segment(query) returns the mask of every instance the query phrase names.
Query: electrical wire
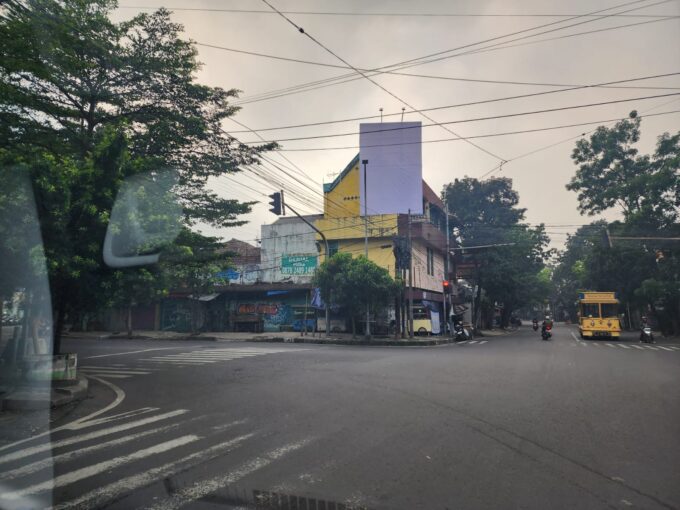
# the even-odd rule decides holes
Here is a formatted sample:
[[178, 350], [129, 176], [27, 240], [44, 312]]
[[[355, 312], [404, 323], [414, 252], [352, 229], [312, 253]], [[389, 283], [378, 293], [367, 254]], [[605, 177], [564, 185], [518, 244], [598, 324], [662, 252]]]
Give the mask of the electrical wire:
[[[556, 90], [537, 92], [489, 99], [428, 108], [422, 109], [421, 111], [431, 111], [455, 108], [485, 104], [510, 100], [521, 99], [589, 88], [608, 88], [609, 84], [625, 83], [667, 77], [680, 75], [680, 72], [667, 73], [619, 80], [590, 85], [575, 85]], [[395, 112], [379, 115], [374, 115], [339, 119], [327, 121], [320, 121], [309, 123], [298, 124], [243, 130], [229, 131], [233, 134], [237, 134], [251, 132], [262, 132], [313, 127], [342, 123], [362, 121], [403, 115], [404, 112]], [[678, 90], [680, 87], [657, 87], [653, 89], [674, 90]], [[261, 138], [262, 142], [266, 142], [265, 138]]]
[[[442, 51], [421, 57], [379, 67], [370, 71], [376, 75], [387, 70], [398, 70], [420, 65], [419, 60], [423, 63], [430, 63], [425, 59], [468, 48], [482, 44], [529, 32], [584, 17], [643, 2], [647, 0], [637, 0], [608, 8], [577, 16], [568, 19], [540, 25], [471, 43], [451, 49]], [[348, 73], [333, 77], [297, 85], [276, 91], [271, 91], [244, 98], [236, 103], [244, 104], [258, 98], [267, 99], [267, 96], [288, 91], [305, 91], [301, 89], [308, 87], [312, 90], [337, 83], [344, 83], [361, 79], [361, 77], [356, 77], [356, 73]], [[579, 24], [569, 25], [548, 31], [530, 35], [517, 39], [495, 43], [482, 49], [498, 46], [522, 39], [533, 37], [557, 30], [566, 29]], [[589, 20], [588, 22], [597, 21], [617, 14], [609, 14], [598, 17], [594, 20]], [[445, 58], [450, 58], [471, 53], [478, 50], [473, 50], [463, 53], [451, 55]], [[648, 5], [629, 10], [623, 12], [629, 12], [652, 6]], [[671, 0], [664, 0], [664, 3]]]
[[[622, 119], [619, 117], [615, 119], [607, 119], [582, 123], [578, 123], [545, 127], [530, 129], [501, 132], [473, 135], [466, 137], [470, 139], [489, 138], [546, 131], [562, 129], [573, 127], [584, 126], [606, 122], [614, 122]], [[277, 149], [278, 152], [300, 152], [317, 151], [357, 149], [360, 146], [336, 146], [334, 147], [299, 148], [291, 149]], [[414, 143], [423, 144], [446, 142], [455, 141], [459, 141], [459, 138], [445, 138], [441, 139], [427, 140], [420, 142], [409, 142], [390, 144], [379, 144], [364, 146], [367, 147], [381, 147], [414, 144]], [[647, 117], [659, 116], [672, 114], [680, 112], [678, 110], [671, 110], [673, 111], [662, 112], [655, 114], [647, 115]], [[498, 169], [498, 166], [493, 167]]]
[[[415, 112], [416, 112], [431, 122], [435, 123], [436, 121], [426, 114], [420, 111], [403, 99], [373, 79], [365, 73], [357, 69], [314, 37], [305, 31], [284, 14], [279, 11], [266, 0], [261, 1], [275, 11], [302, 34], [346, 65], [352, 68], [370, 82]], [[503, 158], [484, 148], [466, 139], [466, 143], [475, 147], [481, 151], [503, 162]], [[455, 136], [460, 137], [457, 133], [445, 126], [439, 126]]]
[[[456, 124], [484, 121], [548, 113], [601, 106], [629, 102], [676, 96], [680, 95], [680, 91], [671, 93], [637, 97], [567, 106], [513, 113], [463, 119], [451, 121], [436, 122], [431, 124], [426, 124], [402, 126], [388, 127], [372, 130], [371, 133], [399, 131], [432, 127], [439, 127], [443, 125]], [[265, 140], [264, 143], [278, 143], [296, 141], [324, 139], [360, 135], [360, 131], [351, 131], [353, 132], [336, 133], [321, 135], [299, 137], [283, 138], [276, 140]], [[438, 110], [449, 108], [450, 107], [437, 107], [429, 110], [439, 109]], [[242, 142], [248, 144], [263, 143], [261, 142]]]

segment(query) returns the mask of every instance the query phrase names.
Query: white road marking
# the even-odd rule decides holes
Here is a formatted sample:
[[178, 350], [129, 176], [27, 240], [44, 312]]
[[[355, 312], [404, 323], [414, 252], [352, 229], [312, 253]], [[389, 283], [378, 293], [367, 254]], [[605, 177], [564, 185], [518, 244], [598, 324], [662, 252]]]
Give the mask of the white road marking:
[[128, 477], [81, 495], [76, 499], [64, 502], [56, 506], [51, 510], [62, 510], [74, 508], [94, 508], [102, 506], [108, 501], [120, 495], [146, 486], [160, 479], [174, 476], [179, 469], [184, 470], [199, 465], [232, 450], [246, 440], [256, 434], [250, 433], [225, 442], [220, 443], [201, 451], [189, 455], [182, 458], [148, 470], [142, 473]]
[[660, 349], [662, 349], [668, 351], [673, 352], [673, 350], [669, 348], [662, 346], [656, 346]]
[[477, 340], [473, 340], [469, 341], [469, 344], [473, 344], [477, 343]]
[[[93, 375], [101, 377], [117, 379], [124, 379], [132, 377], [132, 375], [121, 375], [106, 373], [94, 373], [94, 371], [91, 375]], [[89, 371], [87, 374], [89, 375]]]
[[54, 442], [45, 443], [9, 453], [0, 457], [0, 464], [8, 462], [46, 451], [109, 435], [152, 423], [184, 414], [189, 411], [185, 409], [182, 409], [153, 416], [143, 419], [96, 431], [86, 434], [64, 439]]
[[648, 349], [657, 351], [658, 349], [655, 347], [653, 347], [648, 345], [643, 346]]
[[574, 340], [578, 341], [578, 339], [573, 331], [569, 333], [571, 334], [571, 335], [574, 339]]
[[117, 356], [147, 352], [153, 351], [168, 350], [175, 350], [185, 348], [183, 347], [168, 347], [166, 348], [154, 348], [141, 350], [107, 354], [92, 356], [82, 358], [83, 360], [88, 359], [92, 359], [106, 357]]
[[605, 346], [606, 344], [609, 348], [610, 347], [614, 348], [616, 346], [610, 343], [606, 343]]
[[631, 347], [641, 350], [644, 350], [644, 348], [640, 346], [636, 345], [631, 345]]
[[37, 472], [58, 463], [70, 461], [82, 456], [93, 452], [131, 442], [146, 436], [165, 431], [178, 427], [179, 423], [160, 427], [129, 435], [103, 443], [99, 443], [85, 448], [79, 448], [69, 452], [39, 460], [10, 471], [0, 474], [0, 479], [11, 479]]
[[125, 399], [125, 392], [120, 388], [114, 384], [94, 376], [89, 377], [98, 381], [108, 387], [114, 392], [116, 396], [113, 402], [102, 408], [74, 421], [56, 428], [40, 433], [30, 437], [7, 444], [0, 447], [0, 451], [12, 448], [18, 445], [23, 444], [56, 432], [63, 430], [70, 430], [79, 425], [105, 413], [118, 406]]
[[616, 344], [620, 347], [625, 349], [629, 349], [631, 347], [621, 344]]
[[680, 350], [680, 347], [674, 346], [668, 346], [669, 349], [676, 350]]
[[196, 441], [203, 438], [195, 435], [186, 435], [181, 437], [152, 446], [135, 452], [130, 454], [118, 457], [89, 466], [84, 467], [56, 477], [52, 480], [48, 480], [16, 491], [7, 492], [2, 495], [2, 499], [14, 500], [39, 493], [48, 490], [60, 488], [78, 481], [110, 470], [125, 464], [179, 447]]
[[168, 498], [157, 503], [149, 508], [149, 510], [174, 510], [199, 499], [218, 490], [236, 482], [242, 478], [258, 470], [263, 468], [291, 452], [297, 450], [307, 444], [309, 440], [302, 441], [288, 444], [280, 448], [268, 452], [261, 456], [246, 462], [235, 470], [229, 473], [217, 476], [211, 479], [199, 481], [190, 486], [182, 488]]
[[151, 412], [160, 410], [159, 408], [151, 407], [142, 408], [113, 415], [88, 421], [71, 427], [70, 430], [76, 430], [114, 421], [130, 418]]
[[599, 347], [601, 345], [598, 343], [593, 343], [590, 345], [597, 346]]
[[469, 342], [466, 340], [464, 341], [458, 342], [459, 345], [465, 344]]
[[84, 372], [91, 373], [97, 372], [98, 373], [106, 373], [130, 375], [148, 375], [152, 372], [140, 370], [115, 369], [99, 367], [95, 368], [94, 367], [90, 368], [80, 367], [80, 370]]
[[479, 342], [480, 345], [488, 342], [488, 340], [484, 340], [482, 341]]

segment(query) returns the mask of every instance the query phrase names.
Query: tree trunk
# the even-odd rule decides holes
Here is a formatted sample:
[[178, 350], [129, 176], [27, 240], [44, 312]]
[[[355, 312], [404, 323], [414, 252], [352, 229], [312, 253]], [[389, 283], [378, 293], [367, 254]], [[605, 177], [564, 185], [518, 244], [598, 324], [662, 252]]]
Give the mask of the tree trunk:
[[64, 307], [63, 300], [59, 299], [54, 315], [53, 344], [53, 355], [61, 354], [61, 339], [63, 332], [65, 321], [66, 312]]
[[356, 321], [354, 316], [353, 315], [351, 320], [352, 324], [352, 339], [355, 339], [356, 337]]
[[132, 304], [130, 303], [127, 308], [127, 320], [126, 318], [127, 335], [128, 339], [131, 339], [133, 335], [132, 320]]
[[395, 323], [394, 338], [399, 339], [401, 335], [400, 327], [401, 323], [400, 304], [400, 298], [398, 295], [395, 299]]

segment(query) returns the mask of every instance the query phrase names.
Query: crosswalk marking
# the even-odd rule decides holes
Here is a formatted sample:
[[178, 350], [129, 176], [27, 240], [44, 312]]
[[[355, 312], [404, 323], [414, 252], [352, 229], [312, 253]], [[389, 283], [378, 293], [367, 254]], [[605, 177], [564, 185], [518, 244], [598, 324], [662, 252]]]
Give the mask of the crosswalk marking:
[[105, 436], [145, 425], [184, 414], [189, 411], [185, 409], [180, 409], [135, 421], [77, 436], [49, 443], [45, 443], [6, 454], [0, 457], [0, 464], [8, 462], [46, 451]]
[[210, 479], [197, 482], [192, 485], [180, 489], [169, 497], [153, 505], [149, 510], [175, 510], [229, 485], [234, 483], [246, 476], [266, 466], [288, 454], [304, 446], [310, 441], [299, 441], [301, 442], [291, 443], [279, 448], [270, 451], [261, 456], [246, 462], [231, 472], [226, 474], [222, 474]]
[[644, 350], [644, 348], [640, 346], [636, 345], [634, 345], [630, 346], [640, 350]]
[[673, 352], [673, 350], [669, 348], [662, 346], [657, 346], [658, 348], [668, 351]]
[[472, 340], [468, 342], [470, 343], [468, 344], [474, 344], [478, 342], [476, 340]]
[[5, 499], [14, 500], [54, 488], [59, 488], [131, 462], [176, 448], [200, 440], [200, 436], [189, 434], [172, 440], [166, 441], [130, 454], [121, 456], [89, 466], [84, 467], [56, 477], [52, 480], [45, 481], [16, 491], [6, 492], [1, 496]]
[[488, 340], [484, 340], [482, 341], [479, 342], [480, 345], [488, 342]]
[[643, 346], [648, 349], [657, 351], [658, 349], [655, 347], [653, 347], [648, 345]]
[[81, 367], [80, 370], [84, 372], [91, 373], [96, 373], [103, 374], [110, 373], [114, 374], [131, 375], [147, 375], [152, 372], [142, 370], [109, 368], [105, 367]]
[[22, 466], [16, 469], [0, 474], [0, 480], [12, 479], [34, 473], [55, 464], [73, 460], [93, 452], [110, 448], [134, 441], [153, 434], [169, 430], [178, 427], [179, 423], [155, 428], [134, 434], [127, 435], [123, 437], [106, 442], [93, 445], [85, 448], [81, 448], [52, 457], [48, 457]]
[[56, 505], [52, 510], [64, 510], [68, 508], [87, 508], [98, 507], [122, 494], [144, 487], [159, 479], [172, 477], [180, 470], [184, 470], [204, 463], [214, 458], [221, 456], [237, 447], [246, 440], [254, 436], [254, 433], [249, 433], [224, 442], [219, 443], [207, 449], [193, 453], [182, 458], [145, 471], [145, 472], [127, 477], [79, 496], [75, 499]]
[[606, 344], [609, 348], [610, 347], [614, 348], [616, 346], [610, 343], [606, 343], [605, 346]]
[[669, 346], [670, 349], [678, 351], [676, 350], [680, 350], [680, 347], [674, 346]]
[[629, 349], [629, 346], [628, 346], [621, 344], [616, 344], [620, 347], [625, 349]]

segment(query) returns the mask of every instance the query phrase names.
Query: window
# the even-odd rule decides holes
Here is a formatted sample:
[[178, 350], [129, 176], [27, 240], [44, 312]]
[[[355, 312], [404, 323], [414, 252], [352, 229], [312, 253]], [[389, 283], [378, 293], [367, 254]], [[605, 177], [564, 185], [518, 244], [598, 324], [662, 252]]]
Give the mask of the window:
[[339, 251], [339, 243], [336, 239], [335, 241], [331, 240], [333, 241], [328, 241], [329, 253], [329, 257], [331, 257]]
[[430, 248], [427, 248], [427, 274], [433, 276], [434, 274], [434, 250]]
[[600, 318], [599, 311], [599, 305], [596, 303], [591, 303], [589, 304], [582, 304], [582, 318], [588, 318], [590, 317], [595, 318]]
[[605, 304], [601, 304], [602, 318], [613, 318], [617, 317], [618, 309], [618, 305], [614, 303], [607, 303]]

